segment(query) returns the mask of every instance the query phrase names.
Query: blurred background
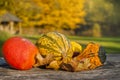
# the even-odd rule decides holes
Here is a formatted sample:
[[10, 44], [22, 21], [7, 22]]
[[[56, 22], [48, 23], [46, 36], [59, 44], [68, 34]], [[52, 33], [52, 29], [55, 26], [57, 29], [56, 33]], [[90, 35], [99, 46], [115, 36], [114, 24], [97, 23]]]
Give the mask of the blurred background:
[[31, 40], [34, 44], [36, 41], [40, 36], [40, 34], [51, 31], [57, 31], [64, 34], [71, 40], [73, 40], [79, 42], [83, 47], [90, 42], [94, 42], [98, 43], [104, 47], [106, 48], [107, 53], [120, 53], [120, 26], [120, 9], [119, 11], [120, 4], [120, 0], [0, 0], [0, 52], [2, 55], [2, 46], [5, 40], [12, 36], [22, 36]]

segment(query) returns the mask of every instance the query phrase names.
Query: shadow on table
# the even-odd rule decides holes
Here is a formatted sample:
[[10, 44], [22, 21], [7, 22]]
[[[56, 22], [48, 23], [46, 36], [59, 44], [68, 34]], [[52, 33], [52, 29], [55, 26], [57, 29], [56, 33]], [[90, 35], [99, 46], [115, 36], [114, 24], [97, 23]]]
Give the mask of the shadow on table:
[[[97, 68], [98, 69], [107, 69], [120, 68], [120, 62], [107, 61], [106, 61], [104, 65]], [[0, 58], [0, 67], [10, 69], [14, 69], [12, 68], [5, 62], [4, 58]], [[42, 69], [42, 68], [41, 67], [41, 69]]]

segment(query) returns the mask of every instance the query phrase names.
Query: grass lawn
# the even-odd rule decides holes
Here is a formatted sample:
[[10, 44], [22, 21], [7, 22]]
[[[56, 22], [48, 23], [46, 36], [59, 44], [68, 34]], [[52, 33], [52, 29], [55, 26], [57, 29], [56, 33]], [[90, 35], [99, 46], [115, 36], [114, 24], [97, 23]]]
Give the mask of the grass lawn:
[[115, 38], [117, 37], [104, 37], [100, 38], [92, 37], [83, 37], [71, 36], [67, 37], [71, 40], [73, 40], [79, 42], [81, 44], [85, 45], [89, 43], [90, 42], [94, 42], [99, 44], [104, 47], [108, 54], [109, 53], [120, 53], [120, 37]]
[[[104, 47], [108, 54], [109, 53], [119, 53], [120, 55], [120, 37], [104, 37], [100, 38], [92, 37], [86, 37], [72, 36], [67, 36], [70, 40], [79, 42], [83, 47], [83, 49], [86, 45], [87, 44], [90, 42], [94, 42], [99, 44]], [[37, 35], [33, 36], [32, 35], [30, 36], [25, 35], [23, 36], [29, 39], [34, 43], [35, 43], [40, 36]]]
[[[90, 42], [94, 42], [99, 44], [104, 47], [108, 54], [109, 53], [115, 53], [120, 54], [120, 37], [104, 37], [100, 38], [90, 37], [85, 37], [71, 36], [67, 36], [70, 40], [79, 42], [83, 47], [84, 49], [87, 43], [88, 44]], [[24, 37], [30, 40], [34, 43], [35, 43], [40, 36], [41, 35], [21, 35]], [[0, 38], [0, 57], [2, 52], [1, 51], [2, 45], [1, 44], [3, 44], [3, 41], [1, 42], [2, 39]]]

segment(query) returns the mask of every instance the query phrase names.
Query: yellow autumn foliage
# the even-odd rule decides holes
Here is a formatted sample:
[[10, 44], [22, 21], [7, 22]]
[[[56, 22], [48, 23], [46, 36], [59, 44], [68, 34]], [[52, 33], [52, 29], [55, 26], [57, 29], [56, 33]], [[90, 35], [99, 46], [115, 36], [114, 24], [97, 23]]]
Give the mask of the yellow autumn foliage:
[[86, 12], [85, 14], [84, 7], [84, 2], [86, 1], [82, 0], [34, 0], [35, 3], [40, 7], [41, 11], [40, 15], [41, 13], [40, 19], [41, 19], [39, 23], [39, 25], [41, 25], [48, 28], [48, 27], [50, 28], [54, 27], [56, 29], [62, 29], [60, 28], [69, 29], [75, 29], [77, 26], [77, 24], [83, 24], [85, 23], [84, 19]]

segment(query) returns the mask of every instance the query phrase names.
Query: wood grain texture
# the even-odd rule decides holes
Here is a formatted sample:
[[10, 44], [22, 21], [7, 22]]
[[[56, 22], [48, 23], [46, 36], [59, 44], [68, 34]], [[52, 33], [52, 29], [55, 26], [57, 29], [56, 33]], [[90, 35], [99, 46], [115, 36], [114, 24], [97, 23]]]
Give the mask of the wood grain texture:
[[0, 80], [120, 80], [120, 54], [109, 54], [108, 56], [107, 54], [107, 59], [106, 63], [102, 66], [96, 69], [87, 71], [77, 72], [70, 72], [59, 70], [58, 71], [47, 69], [33, 68], [30, 70], [23, 71], [17, 70], [10, 68], [10, 66], [5, 62], [3, 58], [0, 58]]

